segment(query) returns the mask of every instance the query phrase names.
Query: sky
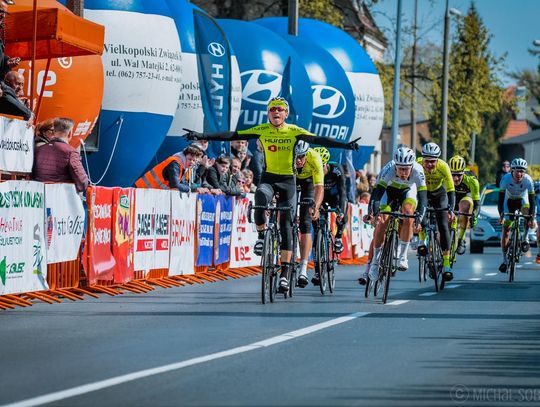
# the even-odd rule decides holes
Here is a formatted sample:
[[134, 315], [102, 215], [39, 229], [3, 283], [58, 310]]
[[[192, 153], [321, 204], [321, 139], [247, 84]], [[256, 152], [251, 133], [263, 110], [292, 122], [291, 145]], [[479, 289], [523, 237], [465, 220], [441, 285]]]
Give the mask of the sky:
[[[514, 71], [522, 69], [536, 69], [540, 61], [540, 57], [530, 55], [527, 50], [533, 48], [540, 50], [540, 47], [534, 47], [532, 43], [536, 39], [540, 40], [540, 0], [475, 0], [476, 7], [485, 27], [492, 36], [490, 43], [490, 49], [495, 56], [499, 57], [507, 53], [505, 71]], [[418, 19], [419, 31], [436, 44], [442, 44], [443, 36], [443, 23], [445, 0], [418, 0]], [[395, 21], [397, 14], [397, 0], [381, 0], [370, 8], [375, 20], [380, 27], [395, 31]], [[414, 6], [414, 0], [402, 0], [402, 25], [411, 25], [413, 20]], [[465, 16], [471, 4], [471, 0], [449, 0], [449, 6], [458, 10]], [[513, 84], [514, 80], [504, 73], [500, 75], [503, 85]], [[394, 34], [387, 34], [388, 41], [395, 41]], [[455, 32], [455, 24], [452, 24], [452, 32]]]

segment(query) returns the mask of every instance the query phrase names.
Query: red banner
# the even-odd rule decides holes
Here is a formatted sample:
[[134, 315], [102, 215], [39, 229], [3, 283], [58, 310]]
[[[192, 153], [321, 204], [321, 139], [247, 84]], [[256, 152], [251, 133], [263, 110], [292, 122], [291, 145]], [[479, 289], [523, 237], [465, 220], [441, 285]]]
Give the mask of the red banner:
[[113, 201], [113, 188], [99, 187], [91, 186], [87, 191], [87, 200], [89, 216], [85, 251], [88, 256], [88, 265], [87, 269], [89, 284], [96, 284], [98, 280], [113, 280], [113, 274], [116, 264], [115, 260], [112, 253], [112, 223]]
[[112, 226], [113, 239], [112, 252], [116, 262], [116, 266], [114, 270], [114, 283], [125, 283], [134, 279], [134, 193], [132, 188], [114, 188], [113, 197], [113, 213]]

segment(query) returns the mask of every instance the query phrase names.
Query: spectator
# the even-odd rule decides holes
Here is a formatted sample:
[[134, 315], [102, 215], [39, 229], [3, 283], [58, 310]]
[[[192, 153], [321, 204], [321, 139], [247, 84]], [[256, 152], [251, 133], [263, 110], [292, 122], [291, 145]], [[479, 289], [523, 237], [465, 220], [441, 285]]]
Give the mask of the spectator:
[[[192, 190], [193, 168], [204, 153], [199, 147], [192, 145], [188, 145], [184, 150], [169, 157], [157, 165], [147, 172], [135, 182], [135, 186], [139, 188], [172, 189], [176, 189], [182, 192], [189, 192]], [[195, 191], [198, 192], [195, 186]]]
[[48, 119], [41, 122], [36, 125], [34, 141], [35, 145], [35, 148], [39, 147], [45, 144], [49, 143], [51, 138], [54, 133], [54, 119]]
[[22, 116], [25, 120], [30, 121], [33, 116], [33, 113], [21, 99], [23, 98], [24, 76], [18, 72], [10, 71], [5, 76], [5, 81], [0, 85], [2, 88], [3, 94], [0, 100], [0, 113], [16, 116]]
[[250, 163], [251, 159], [253, 155], [248, 149], [248, 144], [247, 140], [236, 140], [230, 142], [231, 152], [231, 156], [234, 157], [239, 158], [242, 164], [242, 169], [245, 169]]
[[243, 192], [246, 193], [253, 193], [255, 192], [257, 188], [253, 183], [253, 173], [252, 171], [248, 169], [244, 169], [242, 172], [244, 179]]
[[368, 191], [371, 195], [375, 187], [377, 179], [377, 175], [376, 174], [368, 173], [367, 177], [369, 186], [369, 187]]
[[248, 157], [248, 151], [247, 147], [244, 147], [240, 149], [237, 152], [236, 158], [240, 159], [241, 165], [241, 170], [246, 169], [252, 157]]
[[510, 162], [506, 160], [502, 162], [501, 169], [497, 171], [496, 176], [496, 187], [499, 188], [501, 179], [506, 173], [510, 172], [511, 168]]
[[88, 185], [88, 177], [82, 165], [79, 152], [69, 144], [73, 134], [73, 121], [68, 118], [56, 118], [53, 123], [54, 131], [50, 140], [47, 144], [42, 145], [36, 149], [34, 157], [33, 177], [36, 181], [45, 182], [74, 182], [78, 192], [84, 192]]
[[229, 172], [230, 160], [227, 156], [221, 155], [215, 161], [214, 165], [207, 170], [206, 182], [208, 187], [221, 190], [223, 194], [232, 195], [240, 195], [242, 192], [240, 188], [236, 185], [236, 181]]
[[16, 57], [15, 58], [11, 58], [5, 55], [5, 48], [3, 40], [4, 36], [5, 16], [7, 13], [7, 6], [15, 3], [11, 0], [0, 0], [0, 81], [4, 79], [5, 75], [12, 69], [16, 67], [20, 62], [20, 58]]
[[230, 169], [231, 174], [234, 176], [235, 176], [241, 172], [241, 168], [242, 164], [240, 159], [235, 157], [234, 156], [231, 160]]
[[360, 204], [369, 204], [369, 202], [371, 195], [369, 192], [363, 192], [359, 195], [358, 202]]
[[361, 193], [369, 191], [369, 185], [368, 180], [366, 174], [364, 170], [357, 170], [356, 173], [356, 183], [357, 195], [358, 197]]
[[209, 189], [204, 186], [206, 177], [206, 172], [208, 168], [212, 166], [215, 160], [209, 158], [207, 154], [208, 146], [208, 140], [200, 140], [191, 144], [193, 146], [200, 149], [203, 153], [202, 157], [198, 160], [193, 170], [194, 175], [192, 179], [192, 191], [195, 191], [199, 193], [210, 193]]

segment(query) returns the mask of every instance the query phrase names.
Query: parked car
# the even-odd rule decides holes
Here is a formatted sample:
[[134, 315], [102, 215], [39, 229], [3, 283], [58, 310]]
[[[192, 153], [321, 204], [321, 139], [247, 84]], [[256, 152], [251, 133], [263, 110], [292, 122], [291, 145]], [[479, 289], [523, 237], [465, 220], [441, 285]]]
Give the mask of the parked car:
[[[470, 236], [470, 253], [483, 253], [484, 246], [499, 246], [501, 237], [502, 226], [499, 222], [499, 216], [497, 207], [498, 203], [499, 190], [495, 184], [488, 184], [483, 189], [481, 194], [480, 203], [481, 207], [479, 212], [477, 225], [472, 230]], [[536, 224], [534, 228], [529, 230], [529, 240], [532, 246], [536, 244]]]

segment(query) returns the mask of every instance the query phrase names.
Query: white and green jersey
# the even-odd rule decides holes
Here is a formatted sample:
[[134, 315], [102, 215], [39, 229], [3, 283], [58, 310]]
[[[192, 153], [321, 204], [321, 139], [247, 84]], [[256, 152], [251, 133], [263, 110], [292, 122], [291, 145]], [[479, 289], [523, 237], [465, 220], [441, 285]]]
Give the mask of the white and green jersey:
[[396, 169], [396, 165], [394, 159], [385, 165], [378, 176], [376, 186], [380, 186], [385, 189], [389, 188], [402, 189], [412, 188], [410, 187], [415, 184], [417, 192], [427, 189], [423, 166], [414, 161], [409, 179], [403, 180], [397, 176]]

